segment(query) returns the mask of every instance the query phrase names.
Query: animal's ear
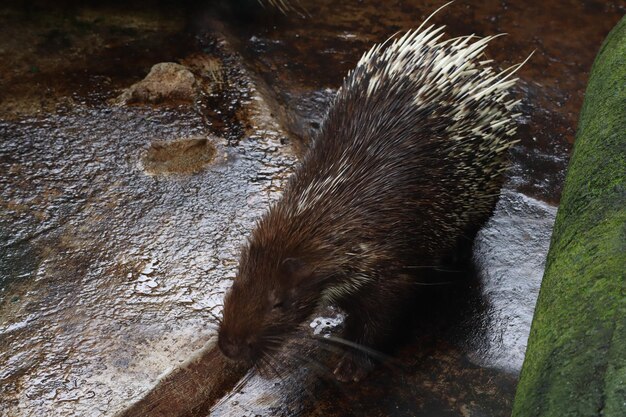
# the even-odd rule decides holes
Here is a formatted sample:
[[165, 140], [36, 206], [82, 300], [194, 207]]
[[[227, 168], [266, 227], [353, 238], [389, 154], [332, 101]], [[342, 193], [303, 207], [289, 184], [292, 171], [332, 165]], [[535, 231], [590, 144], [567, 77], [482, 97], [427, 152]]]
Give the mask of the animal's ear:
[[302, 260], [298, 258], [287, 258], [282, 261], [280, 268], [281, 275], [284, 280], [289, 283], [298, 284], [304, 280], [310, 279], [313, 274], [313, 268], [309, 264]]

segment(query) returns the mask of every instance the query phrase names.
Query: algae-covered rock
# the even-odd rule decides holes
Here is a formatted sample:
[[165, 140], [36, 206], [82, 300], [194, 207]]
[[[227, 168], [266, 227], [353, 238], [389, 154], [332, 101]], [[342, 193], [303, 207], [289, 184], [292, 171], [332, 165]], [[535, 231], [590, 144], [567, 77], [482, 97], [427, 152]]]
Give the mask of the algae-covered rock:
[[544, 416], [589, 416], [622, 417], [626, 415], [626, 18], [623, 18], [607, 37], [593, 65], [582, 111], [575, 145], [557, 217], [546, 269], [532, 326], [528, 348], [515, 400], [513, 417]]

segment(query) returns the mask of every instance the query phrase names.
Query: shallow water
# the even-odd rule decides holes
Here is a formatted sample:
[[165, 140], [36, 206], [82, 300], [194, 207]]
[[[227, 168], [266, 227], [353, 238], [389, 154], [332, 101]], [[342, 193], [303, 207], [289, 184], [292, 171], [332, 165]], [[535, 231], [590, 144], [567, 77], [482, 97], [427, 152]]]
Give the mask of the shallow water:
[[[393, 33], [414, 26], [436, 8], [434, 2], [402, 2], [384, 11], [374, 1], [353, 2], [307, 1], [308, 19], [268, 14], [246, 17], [218, 14], [200, 3], [189, 11], [151, 2], [105, 7], [78, 6], [72, 2], [53, 10], [2, 5], [0, 18], [0, 251], [0, 414], [13, 416], [48, 415], [110, 415], [131, 403], [211, 338], [224, 291], [235, 273], [238, 248], [260, 213], [277, 197], [310, 130], [318, 127], [326, 108], [342, 78], [366, 48]], [[508, 415], [522, 359], [556, 209], [550, 205], [558, 201], [588, 70], [601, 40], [624, 11], [615, 3], [575, 2], [558, 5], [491, 1], [452, 6], [434, 21], [448, 23], [450, 35], [510, 32], [488, 50], [503, 67], [518, 62], [536, 48], [535, 57], [522, 69], [517, 93], [522, 99], [519, 135], [522, 142], [513, 150], [513, 167], [496, 213], [477, 238], [475, 270], [464, 283], [434, 290], [407, 324], [408, 340], [395, 355], [400, 366], [380, 366], [363, 384], [338, 387], [327, 374], [334, 358], [316, 344], [302, 354], [320, 359], [305, 366], [296, 360], [286, 364], [285, 379], [273, 380], [256, 376], [215, 406], [211, 415], [364, 415], [486, 415]], [[219, 60], [225, 69], [226, 85], [217, 90], [206, 89], [192, 105], [119, 106], [108, 101], [142, 77], [159, 61], [177, 61], [196, 69], [197, 78], [208, 84], [208, 75], [199, 70], [203, 57]], [[170, 174], [144, 167], [151, 145], [201, 137], [216, 147], [212, 161], [196, 173]], [[282, 132], [279, 121], [299, 140]]]

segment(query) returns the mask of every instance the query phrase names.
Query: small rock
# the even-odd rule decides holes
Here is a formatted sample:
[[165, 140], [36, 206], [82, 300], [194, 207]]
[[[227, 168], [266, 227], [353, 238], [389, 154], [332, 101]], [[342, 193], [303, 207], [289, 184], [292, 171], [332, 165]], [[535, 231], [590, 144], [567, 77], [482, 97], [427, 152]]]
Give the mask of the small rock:
[[141, 81], [132, 85], [113, 101], [118, 104], [135, 104], [139, 103], [154, 104], [158, 104], [169, 101], [189, 103], [193, 103], [199, 91], [195, 76], [186, 67], [176, 63], [167, 62], [155, 64], [151, 69], [148, 75]]

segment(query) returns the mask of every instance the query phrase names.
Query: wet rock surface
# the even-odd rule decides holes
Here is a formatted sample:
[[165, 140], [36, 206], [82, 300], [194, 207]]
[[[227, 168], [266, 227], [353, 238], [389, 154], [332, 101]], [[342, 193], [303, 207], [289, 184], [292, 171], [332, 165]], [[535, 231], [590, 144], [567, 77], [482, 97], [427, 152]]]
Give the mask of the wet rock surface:
[[212, 141], [207, 138], [191, 138], [168, 142], [155, 142], [149, 148], [142, 159], [142, 165], [146, 172], [153, 175], [164, 174], [192, 174], [200, 171], [208, 164], [213, 161], [216, 151], [215, 146]]
[[[223, 96], [207, 96], [205, 102], [182, 106], [172, 102], [160, 107], [116, 107], [105, 101], [117, 91], [110, 91], [99, 100], [90, 96], [49, 114], [14, 118], [14, 113], [0, 123], [2, 255], [0, 262], [0, 383], [1, 415], [111, 415], [143, 395], [159, 379], [207, 343], [214, 331], [214, 319], [225, 288], [234, 274], [236, 249], [260, 211], [276, 196], [294, 160], [288, 148], [281, 146], [282, 136], [235, 55], [224, 54], [214, 42], [211, 50], [233, 69], [228, 73], [229, 101], [223, 104]], [[192, 143], [191, 150], [206, 147], [211, 136], [214, 149], [211, 164], [193, 174], [184, 169], [176, 175], [149, 175], [142, 161], [155, 141], [174, 145], [194, 136], [203, 138]], [[193, 107], [206, 105], [230, 118], [199, 114]], [[201, 45], [189, 61], [210, 61], [213, 55], [200, 59]], [[79, 104], [93, 100], [101, 104]]]
[[196, 97], [199, 93], [195, 78], [192, 72], [182, 65], [175, 63], [164, 62], [154, 65], [148, 74], [145, 79], [133, 85], [123, 92], [115, 101], [121, 104], [134, 104], [138, 103], [151, 104], [158, 104], [166, 101], [170, 103], [180, 101], [189, 103], [193, 103]]
[[[200, 347], [210, 337], [213, 314], [234, 271], [236, 247], [251, 226], [256, 212], [266, 206], [280, 183], [281, 174], [289, 165], [277, 150], [278, 140], [258, 138], [225, 155], [201, 174], [163, 178], [149, 176], [139, 168], [139, 157], [147, 145], [145, 137], [184, 137], [201, 130], [199, 118], [188, 112], [113, 110], [96, 111], [92, 109], [74, 112], [70, 118], [24, 121], [16, 128], [0, 124], [0, 133], [12, 137], [16, 146], [5, 150], [14, 159], [4, 171], [25, 173], [6, 180], [3, 190], [3, 239], [7, 255], [2, 262], [3, 287], [1, 339], [1, 357], [3, 373], [3, 406], [21, 406], [44, 415], [54, 412], [79, 415], [98, 404], [100, 412], [105, 414], [145, 389], [147, 384]], [[53, 124], [56, 134], [45, 133], [46, 142], [37, 140], [47, 122]], [[16, 270], [14, 260], [31, 263]], [[11, 179], [28, 183], [12, 184]]]
[[[317, 127], [343, 76], [372, 44], [420, 22], [440, 3], [405, 1], [381, 10], [378, 2], [301, 2], [311, 15], [307, 19], [277, 14], [221, 15], [201, 3], [188, 10], [149, 1], [111, 7], [83, 6], [70, 1], [53, 10], [33, 1], [34, 9], [9, 3], [0, 9], [0, 241], [0, 415], [113, 415], [148, 395], [168, 374], [189, 380], [176, 370], [211, 340], [223, 293], [235, 274], [237, 250], [259, 214], [276, 198], [295, 160], [291, 139], [280, 130], [279, 121], [303, 141]], [[212, 407], [211, 415], [343, 415], [508, 416], [556, 210], [540, 201], [557, 202], [588, 71], [601, 40], [625, 10], [616, 2], [484, 2], [453, 5], [433, 20], [448, 25], [448, 35], [510, 33], [487, 51], [503, 67], [520, 61], [536, 48], [536, 56], [522, 69], [517, 93], [522, 99], [519, 146], [513, 151], [514, 165], [498, 209], [477, 240], [475, 270], [464, 271], [449, 285], [426, 290], [407, 326], [407, 339], [391, 361], [381, 365], [360, 385], [337, 385], [329, 375], [338, 350], [317, 342], [298, 348], [279, 370], [281, 377], [253, 375]], [[161, 62], [177, 62], [195, 79], [194, 96], [189, 101], [173, 99], [121, 107], [110, 102]], [[175, 383], [165, 387], [164, 415], [207, 415], [212, 404], [201, 403], [204, 386], [194, 381], [191, 391], [177, 392]], [[180, 398], [198, 402], [199, 408], [183, 408]], [[207, 365], [199, 375], [211, 375]]]

